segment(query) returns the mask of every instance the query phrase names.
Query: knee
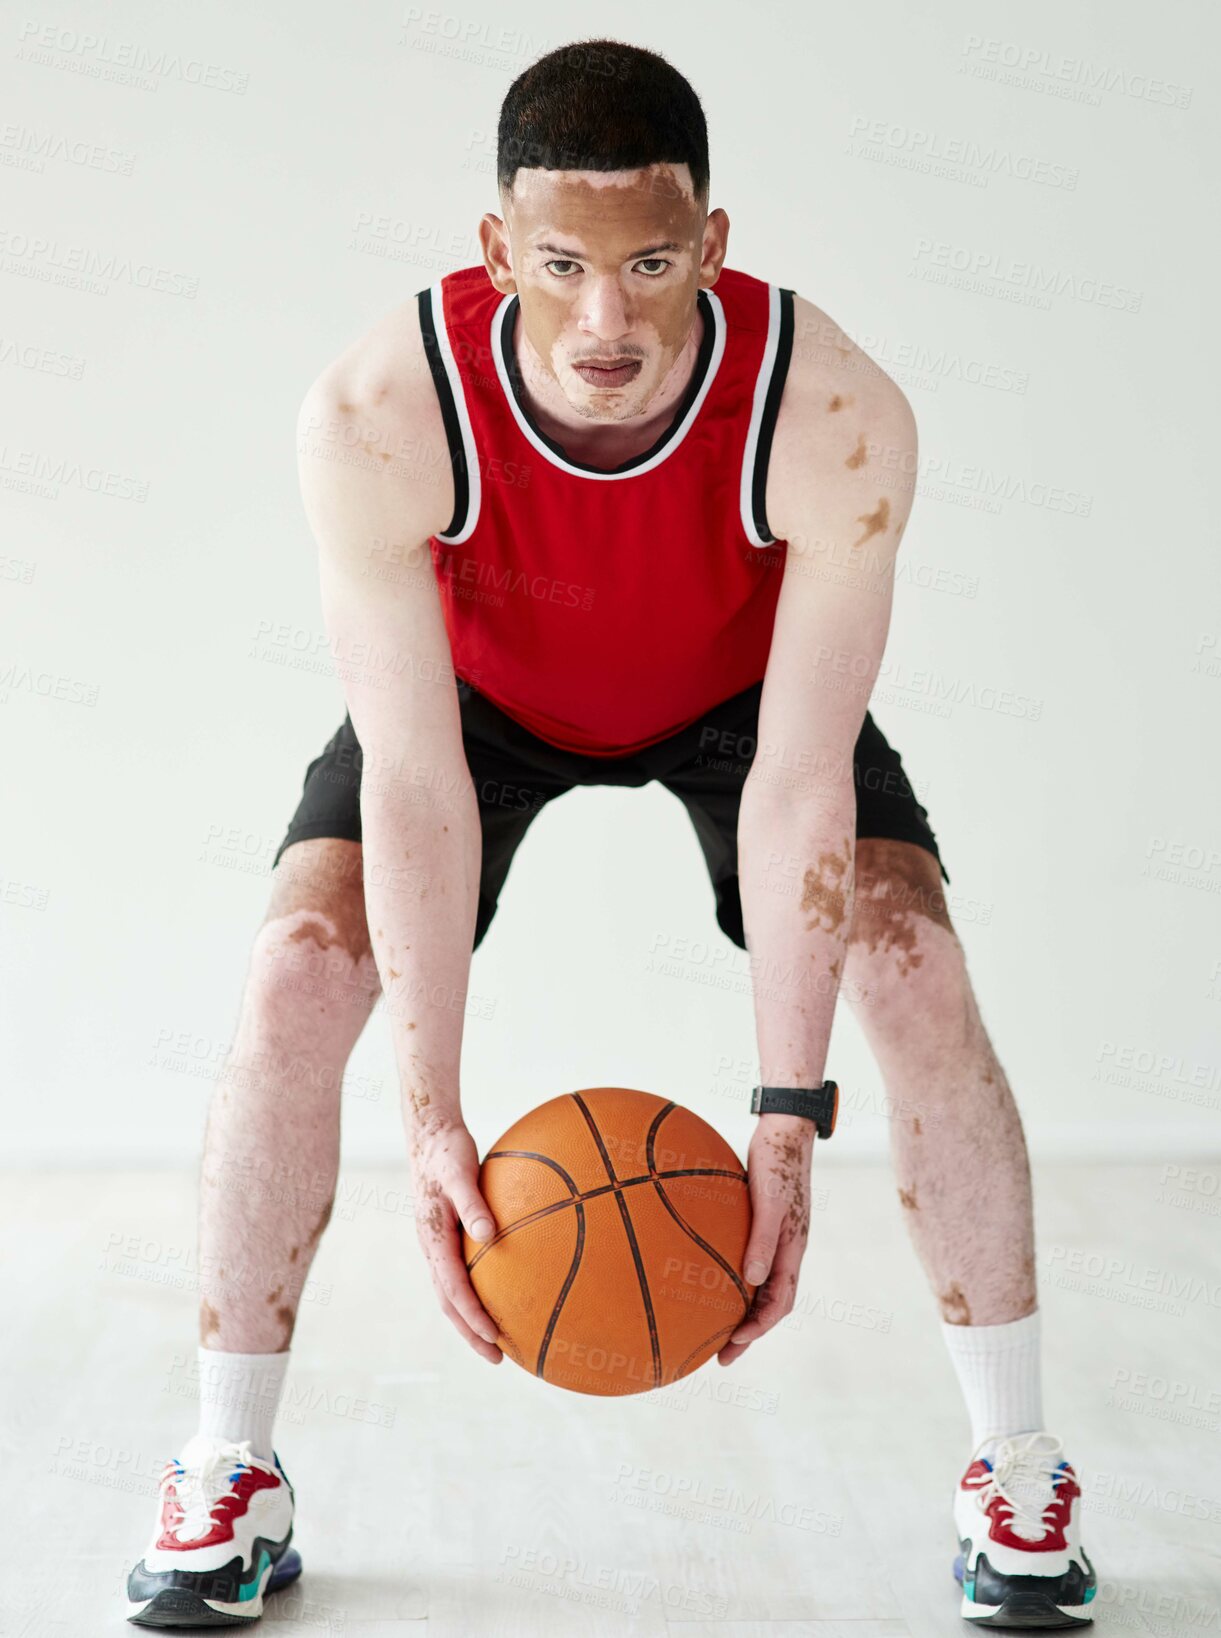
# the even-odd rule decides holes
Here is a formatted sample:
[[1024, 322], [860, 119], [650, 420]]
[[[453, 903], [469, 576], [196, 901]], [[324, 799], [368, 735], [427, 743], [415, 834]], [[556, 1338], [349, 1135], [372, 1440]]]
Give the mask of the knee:
[[330, 1050], [346, 1055], [377, 1000], [381, 987], [366, 928], [362, 937], [352, 938], [333, 914], [309, 908], [299, 908], [280, 914], [271, 914], [259, 929], [254, 940], [243, 1010], [248, 1020], [272, 1046], [298, 1053]]
[[864, 839], [858, 842], [852, 912], [845, 975], [854, 974], [858, 983], [890, 1012], [914, 1011], [938, 999], [950, 1000], [965, 981], [965, 961], [950, 919], [936, 859], [925, 850], [912, 844], [885, 839]]
[[951, 927], [910, 908], [879, 918], [867, 915], [854, 921], [845, 967], [845, 993], [874, 1044], [900, 1046], [907, 1057], [935, 1060], [971, 1044], [978, 1022], [963, 950]]

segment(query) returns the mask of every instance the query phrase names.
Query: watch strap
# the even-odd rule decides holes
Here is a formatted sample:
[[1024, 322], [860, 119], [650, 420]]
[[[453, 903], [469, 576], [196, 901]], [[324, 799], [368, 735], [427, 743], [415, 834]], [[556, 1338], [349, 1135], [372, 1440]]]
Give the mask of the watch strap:
[[752, 1092], [750, 1111], [757, 1114], [774, 1113], [803, 1116], [812, 1120], [821, 1139], [829, 1138], [834, 1131], [838, 1109], [838, 1083], [828, 1080], [819, 1088], [810, 1089], [756, 1086]]

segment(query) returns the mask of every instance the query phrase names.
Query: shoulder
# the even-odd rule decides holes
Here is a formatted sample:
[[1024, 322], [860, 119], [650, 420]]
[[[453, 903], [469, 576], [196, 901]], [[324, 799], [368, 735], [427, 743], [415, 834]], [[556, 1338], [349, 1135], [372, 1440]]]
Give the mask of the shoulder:
[[421, 325], [418, 295], [413, 295], [392, 308], [327, 363], [307, 389], [301, 405], [299, 432], [308, 433], [310, 446], [334, 444], [334, 457], [362, 452], [392, 474], [434, 493], [435, 532], [445, 529], [452, 513], [454, 496], [445, 424]]
[[823, 309], [794, 293], [792, 350], [777, 416], [767, 474], [766, 513], [772, 532], [779, 540], [809, 529], [819, 497], [838, 485], [856, 487], [865, 473], [914, 476], [916, 437], [915, 416], [901, 388]]

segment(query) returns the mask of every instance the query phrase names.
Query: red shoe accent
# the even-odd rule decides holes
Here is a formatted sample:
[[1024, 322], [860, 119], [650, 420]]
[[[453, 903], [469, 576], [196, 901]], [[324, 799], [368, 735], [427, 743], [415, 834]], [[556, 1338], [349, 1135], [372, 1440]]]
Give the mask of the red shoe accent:
[[[999, 1545], [1029, 1553], [1067, 1551], [1066, 1528], [1068, 1524], [1073, 1500], [1082, 1495], [1072, 1467], [1066, 1464], [1054, 1480], [1054, 1499], [1043, 1511], [1045, 1534], [1041, 1540], [1031, 1540], [1015, 1533], [1011, 1526], [1013, 1508], [1003, 1495], [996, 1495], [982, 1508], [989, 1520], [989, 1539]], [[983, 1460], [975, 1460], [967, 1470], [960, 1484], [963, 1490], [980, 1490], [992, 1479], [992, 1470]]]
[[167, 1484], [162, 1513], [162, 1532], [155, 1545], [158, 1550], [195, 1550], [232, 1540], [234, 1536], [233, 1521], [246, 1513], [251, 1496], [260, 1490], [279, 1487], [281, 1480], [275, 1474], [259, 1468], [251, 1468], [241, 1474], [228, 1493], [221, 1497], [211, 1510], [214, 1528], [205, 1536], [182, 1541], [174, 1532], [185, 1516], [173, 1483]]

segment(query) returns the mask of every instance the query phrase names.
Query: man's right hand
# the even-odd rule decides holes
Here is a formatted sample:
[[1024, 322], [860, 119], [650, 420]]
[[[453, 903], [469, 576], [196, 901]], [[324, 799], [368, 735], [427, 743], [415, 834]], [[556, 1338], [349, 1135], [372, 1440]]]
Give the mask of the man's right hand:
[[417, 1229], [441, 1308], [468, 1344], [488, 1361], [498, 1364], [504, 1355], [496, 1342], [499, 1328], [484, 1309], [470, 1281], [463, 1256], [461, 1236], [462, 1227], [475, 1239], [488, 1240], [495, 1232], [494, 1218], [478, 1187], [479, 1160], [475, 1142], [459, 1115], [449, 1120], [413, 1124], [410, 1133], [410, 1155], [415, 1187]]

